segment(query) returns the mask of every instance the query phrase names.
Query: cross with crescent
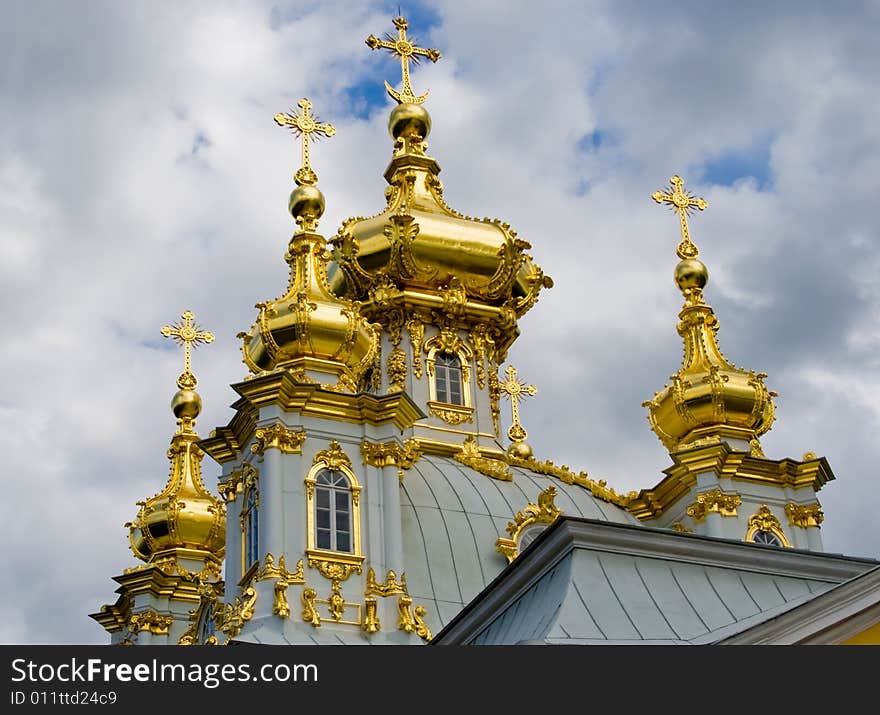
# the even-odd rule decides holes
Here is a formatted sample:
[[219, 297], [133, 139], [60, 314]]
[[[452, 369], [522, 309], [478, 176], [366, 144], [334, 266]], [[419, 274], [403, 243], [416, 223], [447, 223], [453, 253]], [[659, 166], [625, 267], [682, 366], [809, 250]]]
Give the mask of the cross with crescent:
[[386, 89], [390, 96], [399, 103], [422, 104], [428, 96], [428, 91], [419, 96], [415, 96], [410, 83], [409, 64], [410, 60], [417, 65], [420, 61], [420, 56], [426, 57], [435, 63], [442, 57], [438, 49], [428, 49], [417, 47], [415, 38], [408, 38], [406, 32], [409, 23], [400, 15], [392, 21], [398, 31], [397, 39], [389, 33], [385, 33], [385, 39], [380, 39], [372, 34], [366, 38], [366, 44], [372, 49], [387, 49], [394, 55], [400, 56], [403, 82], [401, 93], [394, 90], [388, 82], [384, 82]]
[[176, 323], [172, 326], [166, 324], [161, 330], [161, 334], [165, 337], [171, 337], [180, 345], [184, 345], [184, 371], [178, 379], [177, 384], [180, 389], [194, 389], [197, 383], [195, 376], [191, 373], [191, 361], [190, 350], [202, 343], [211, 343], [214, 339], [214, 334], [207, 331], [201, 331], [193, 321], [194, 314], [188, 310], [182, 313], [182, 322]]
[[699, 252], [696, 246], [690, 239], [687, 221], [687, 216], [693, 208], [703, 211], [709, 204], [702, 198], [697, 198], [683, 188], [683, 179], [677, 175], [673, 175], [670, 180], [671, 192], [655, 191], [651, 197], [658, 203], [668, 203], [679, 215], [682, 240], [678, 245], [676, 253], [682, 260], [695, 258]]
[[527, 396], [534, 396], [537, 392], [537, 388], [533, 385], [529, 385], [518, 379], [515, 367], [509, 365], [506, 369], [507, 379], [499, 385], [501, 392], [510, 399], [512, 411], [512, 424], [508, 431], [508, 437], [514, 442], [526, 440], [528, 434], [519, 421], [519, 413], [518, 404], [520, 400]]
[[298, 185], [316, 185], [318, 178], [310, 165], [309, 142], [317, 140], [320, 134], [331, 138], [335, 133], [335, 128], [329, 123], [323, 124], [314, 116], [309, 113], [313, 106], [308, 98], [302, 98], [297, 104], [302, 110], [301, 114], [278, 113], [274, 117], [275, 122], [280, 126], [290, 128], [297, 137], [302, 137], [302, 166], [296, 173], [294, 178]]

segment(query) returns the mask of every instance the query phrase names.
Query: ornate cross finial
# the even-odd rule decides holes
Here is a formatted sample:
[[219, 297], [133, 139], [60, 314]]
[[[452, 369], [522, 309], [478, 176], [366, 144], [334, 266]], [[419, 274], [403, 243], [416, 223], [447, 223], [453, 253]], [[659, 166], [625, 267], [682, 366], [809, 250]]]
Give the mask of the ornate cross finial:
[[512, 441], [517, 442], [525, 440], [528, 436], [527, 432], [522, 426], [519, 420], [518, 402], [526, 396], [534, 396], [537, 392], [537, 388], [533, 385], [529, 385], [518, 379], [516, 369], [510, 364], [506, 369], [507, 379], [499, 385], [501, 392], [510, 399], [512, 411], [512, 424], [508, 431], [508, 436]]
[[294, 178], [298, 185], [308, 185], [313, 186], [317, 184], [318, 178], [310, 165], [309, 142], [317, 140], [319, 135], [323, 135], [329, 138], [335, 134], [335, 128], [329, 123], [321, 124], [317, 118], [309, 113], [313, 106], [307, 98], [303, 98], [297, 104], [302, 110], [302, 114], [293, 114], [279, 113], [275, 115], [274, 120], [279, 126], [291, 128], [296, 137], [302, 137], [302, 166], [297, 171]]
[[201, 331], [193, 321], [194, 314], [188, 310], [182, 313], [182, 322], [176, 323], [172, 326], [166, 325], [161, 330], [161, 334], [165, 337], [171, 337], [180, 345], [184, 345], [184, 370], [177, 380], [178, 388], [191, 390], [195, 388], [197, 381], [191, 371], [190, 350], [201, 343], [211, 343], [214, 339], [213, 333], [206, 331]]
[[410, 60], [417, 65], [420, 61], [419, 56], [425, 56], [433, 62], [437, 61], [442, 57], [438, 49], [428, 49], [417, 47], [415, 38], [408, 38], [406, 32], [409, 23], [400, 15], [392, 21], [398, 31], [397, 39], [389, 33], [385, 33], [385, 39], [380, 39], [372, 35], [366, 38], [366, 44], [372, 49], [386, 49], [401, 58], [402, 77], [403, 81], [401, 93], [394, 90], [388, 82], [384, 82], [386, 89], [390, 96], [399, 103], [422, 104], [428, 96], [428, 91], [419, 96], [414, 95], [410, 82], [409, 65]]
[[697, 198], [683, 189], [683, 179], [677, 175], [673, 175], [670, 180], [671, 193], [665, 193], [661, 191], [657, 191], [652, 194], [652, 198], [658, 203], [668, 203], [679, 215], [682, 238], [676, 252], [679, 258], [683, 260], [695, 258], [699, 252], [696, 246], [690, 239], [687, 221], [687, 216], [693, 208], [703, 211], [709, 204], [702, 198]]

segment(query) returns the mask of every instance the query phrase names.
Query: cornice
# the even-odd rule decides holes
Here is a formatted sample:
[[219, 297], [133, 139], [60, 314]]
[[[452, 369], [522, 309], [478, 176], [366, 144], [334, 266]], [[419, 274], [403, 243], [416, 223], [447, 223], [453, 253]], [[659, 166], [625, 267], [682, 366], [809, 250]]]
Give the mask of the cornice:
[[787, 458], [776, 460], [752, 456], [745, 452], [734, 451], [725, 441], [671, 453], [673, 465], [664, 470], [665, 477], [654, 488], [641, 490], [636, 498], [627, 504], [627, 509], [641, 521], [656, 518], [690, 492], [697, 485], [697, 473], [712, 472], [720, 479], [796, 489], [811, 488], [818, 493], [823, 485], [835, 478], [829, 464], [824, 457], [800, 461]]
[[286, 412], [292, 412], [311, 417], [353, 423], [367, 423], [373, 425], [393, 424], [402, 431], [426, 416], [405, 392], [377, 395], [366, 393], [346, 393], [328, 389], [317, 384], [298, 382], [285, 370], [259, 376], [231, 386], [242, 397], [231, 405], [237, 411], [227, 426], [219, 428], [197, 444], [218, 462], [223, 463], [235, 459], [254, 434], [260, 408], [276, 405]]

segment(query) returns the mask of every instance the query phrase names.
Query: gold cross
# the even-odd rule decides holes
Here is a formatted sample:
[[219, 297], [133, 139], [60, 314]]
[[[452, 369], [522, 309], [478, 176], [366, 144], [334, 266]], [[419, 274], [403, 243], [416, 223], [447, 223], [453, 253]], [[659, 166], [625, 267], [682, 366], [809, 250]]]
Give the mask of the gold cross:
[[329, 138], [335, 134], [335, 128], [330, 124], [321, 124], [317, 118], [309, 113], [313, 105], [307, 98], [303, 98], [297, 104], [302, 110], [302, 114], [293, 114], [279, 113], [275, 115], [274, 120], [279, 126], [291, 128], [297, 137], [302, 137], [302, 166], [296, 173], [294, 177], [297, 184], [313, 186], [317, 184], [318, 178], [310, 165], [309, 142], [317, 140], [319, 135], [323, 135]]
[[527, 385], [524, 381], [520, 381], [517, 377], [516, 370], [511, 364], [506, 369], [507, 379], [503, 382], [499, 386], [502, 393], [510, 399], [512, 410], [512, 424], [508, 431], [508, 437], [513, 441], [522, 441], [526, 439], [528, 435], [526, 431], [519, 422], [519, 415], [518, 402], [526, 396], [534, 396], [538, 389], [533, 385]]
[[699, 252], [696, 246], [690, 239], [687, 221], [687, 216], [693, 208], [703, 211], [709, 204], [702, 198], [697, 198], [683, 189], [683, 180], [677, 174], [670, 178], [671, 193], [665, 193], [661, 191], [657, 191], [652, 194], [652, 198], [658, 203], [667, 203], [679, 214], [682, 240], [678, 246], [676, 253], [682, 260], [695, 258]]
[[399, 103], [406, 103], [421, 104], [428, 96], [428, 91], [418, 97], [414, 95], [410, 82], [409, 65], [410, 60], [417, 65], [420, 61], [419, 56], [425, 56], [433, 62], [437, 61], [442, 57], [438, 49], [428, 49], [417, 47], [415, 38], [408, 38], [406, 32], [409, 23], [401, 16], [392, 20], [398, 31], [397, 39], [389, 33], [385, 33], [385, 39], [381, 40], [371, 34], [366, 40], [366, 44], [372, 49], [388, 49], [392, 54], [400, 56], [403, 82], [401, 92], [395, 91], [387, 81], [384, 82], [386, 89], [390, 96]]
[[180, 345], [184, 345], [184, 371], [179, 377], [177, 383], [180, 389], [194, 389], [197, 383], [196, 379], [191, 370], [190, 350], [201, 343], [211, 343], [214, 339], [213, 333], [206, 331], [201, 331], [193, 321], [194, 314], [188, 310], [182, 313], [182, 322], [176, 323], [172, 326], [166, 325], [161, 330], [161, 334], [165, 337], [171, 337]]

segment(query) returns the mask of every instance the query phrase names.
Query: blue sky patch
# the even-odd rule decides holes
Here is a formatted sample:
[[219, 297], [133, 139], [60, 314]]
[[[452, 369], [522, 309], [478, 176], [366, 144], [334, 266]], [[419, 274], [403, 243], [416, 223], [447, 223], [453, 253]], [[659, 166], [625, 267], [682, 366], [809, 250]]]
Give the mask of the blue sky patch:
[[772, 177], [770, 167], [770, 153], [771, 141], [767, 140], [759, 145], [742, 150], [738, 149], [729, 151], [706, 162], [702, 168], [701, 177], [701, 182], [724, 186], [732, 186], [738, 181], [750, 178], [754, 179], [757, 183], [759, 191], [769, 187], [772, 182]]

